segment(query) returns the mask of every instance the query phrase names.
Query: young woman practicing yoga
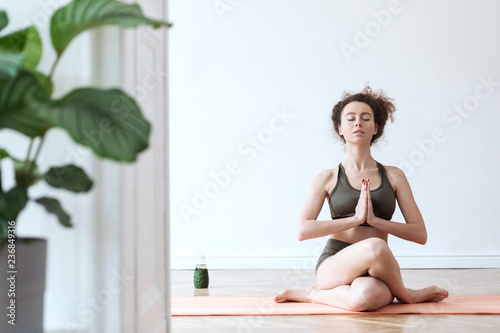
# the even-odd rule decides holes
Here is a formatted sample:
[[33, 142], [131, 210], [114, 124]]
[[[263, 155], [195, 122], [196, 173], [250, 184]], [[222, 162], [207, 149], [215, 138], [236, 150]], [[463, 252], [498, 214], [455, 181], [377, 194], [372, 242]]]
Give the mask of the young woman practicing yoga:
[[[335, 168], [322, 171], [314, 178], [298, 221], [297, 235], [299, 240], [303, 240], [330, 235], [325, 248], [318, 261], [316, 268], [316, 284], [304, 290], [285, 289], [274, 297], [276, 302], [296, 301], [320, 303], [355, 311], [372, 311], [391, 303], [395, 297], [401, 303], [440, 302], [448, 296], [447, 290], [433, 286], [417, 290], [408, 289], [404, 286], [398, 263], [387, 245], [388, 234], [424, 245], [427, 239], [425, 224], [413, 197], [410, 186], [402, 170], [393, 166], [383, 166], [372, 157], [370, 151], [371, 144], [382, 136], [385, 124], [395, 110], [395, 106], [383, 91], [373, 92], [366, 86], [362, 92], [356, 94], [344, 93], [342, 100], [334, 106], [332, 114], [334, 129], [346, 145], [346, 158]], [[325, 199], [329, 202], [332, 220], [322, 221], [317, 220]], [[391, 222], [397, 201], [406, 223]]]

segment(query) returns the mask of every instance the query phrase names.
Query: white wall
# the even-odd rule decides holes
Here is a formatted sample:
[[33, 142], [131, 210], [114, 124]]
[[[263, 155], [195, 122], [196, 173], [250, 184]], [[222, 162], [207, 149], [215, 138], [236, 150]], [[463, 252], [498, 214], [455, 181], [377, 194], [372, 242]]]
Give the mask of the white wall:
[[[344, 157], [343, 146], [334, 138], [329, 113], [344, 90], [360, 90], [368, 80], [374, 89], [382, 88], [396, 100], [396, 122], [388, 125], [384, 139], [372, 149], [373, 156], [383, 164], [400, 166], [407, 174], [428, 229], [429, 241], [423, 246], [391, 238], [389, 243], [404, 267], [457, 267], [500, 266], [500, 224], [497, 220], [497, 199], [500, 132], [495, 128], [500, 98], [500, 51], [498, 22], [500, 3], [493, 1], [354, 1], [263, 1], [193, 1], [171, 0], [169, 14], [174, 26], [170, 32], [171, 188], [172, 268], [192, 268], [197, 251], [204, 250], [211, 268], [252, 267], [313, 267], [326, 239], [297, 242], [295, 234], [296, 222], [311, 180], [320, 171], [337, 165]], [[326, 205], [319, 218], [329, 219]], [[289, 114], [289, 118], [280, 121], [276, 113]], [[260, 135], [261, 139], [253, 148], [252, 140]], [[393, 220], [404, 221], [398, 211]], [[232, 172], [225, 177], [220, 172], [226, 169]], [[213, 180], [218, 174], [220, 186]]]

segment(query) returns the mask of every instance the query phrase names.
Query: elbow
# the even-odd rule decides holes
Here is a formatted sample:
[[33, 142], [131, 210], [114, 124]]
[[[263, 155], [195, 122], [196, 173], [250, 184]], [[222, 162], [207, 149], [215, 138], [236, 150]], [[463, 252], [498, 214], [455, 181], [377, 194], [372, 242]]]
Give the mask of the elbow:
[[296, 236], [297, 236], [298, 241], [302, 241], [308, 239], [306, 230], [302, 226], [300, 222], [299, 223], [297, 230]]
[[306, 235], [305, 234], [302, 230], [298, 230], [297, 233], [297, 237], [298, 241], [302, 241], [307, 239]]
[[420, 238], [418, 242], [419, 244], [424, 245], [427, 243], [427, 234], [425, 231]]
[[425, 245], [427, 242], [427, 229], [426, 231], [425, 225], [421, 224], [421, 225], [416, 224], [412, 226], [411, 235], [408, 239], [409, 240], [413, 242], [421, 245]]

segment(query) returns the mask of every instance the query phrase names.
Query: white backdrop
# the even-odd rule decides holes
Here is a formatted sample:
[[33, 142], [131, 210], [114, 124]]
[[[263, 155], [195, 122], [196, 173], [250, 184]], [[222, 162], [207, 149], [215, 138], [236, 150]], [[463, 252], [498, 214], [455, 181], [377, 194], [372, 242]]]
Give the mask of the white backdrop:
[[[198, 251], [204, 252], [211, 268], [271, 268], [312, 267], [325, 242], [325, 238], [298, 242], [295, 235], [296, 221], [312, 179], [321, 170], [335, 166], [344, 158], [343, 145], [334, 138], [330, 117], [331, 109], [345, 89], [358, 91], [368, 80], [373, 89], [383, 88], [397, 105], [396, 122], [388, 124], [384, 138], [372, 150], [374, 157], [383, 164], [399, 166], [406, 172], [427, 225], [429, 237], [425, 247], [390, 237], [390, 245], [404, 267], [500, 267], [500, 225], [497, 211], [500, 153], [498, 147], [500, 136], [496, 123], [500, 100], [500, 30], [498, 26], [500, 3], [493, 1], [338, 1], [316, 0], [193, 1], [171, 0], [169, 14], [174, 26], [170, 32], [171, 188], [171, 242], [172, 268], [192, 268]], [[330, 219], [326, 204], [319, 218]], [[403, 221], [399, 210], [393, 220]]]

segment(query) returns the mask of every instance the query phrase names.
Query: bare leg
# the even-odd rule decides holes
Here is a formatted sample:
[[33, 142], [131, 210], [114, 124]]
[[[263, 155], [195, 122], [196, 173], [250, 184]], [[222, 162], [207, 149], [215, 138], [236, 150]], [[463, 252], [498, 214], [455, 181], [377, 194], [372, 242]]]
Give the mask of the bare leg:
[[393, 297], [390, 291], [386, 285], [378, 279], [370, 277], [360, 277], [355, 279], [351, 285], [342, 285], [329, 290], [322, 290], [316, 285], [304, 290], [299, 290], [287, 289], [283, 291], [274, 298], [276, 302], [294, 301], [319, 303], [354, 311], [372, 311], [391, 303], [393, 301]]
[[[399, 301], [405, 303], [436, 302], [444, 299], [449, 295], [446, 290], [433, 286], [418, 290], [407, 289], [403, 283], [399, 266], [392, 253], [384, 240], [377, 238], [370, 238], [351, 245], [324, 261], [319, 268], [317, 274], [318, 286], [301, 291], [293, 290], [286, 290], [277, 295], [275, 299], [278, 302], [289, 300], [308, 302], [317, 302], [352, 310], [354, 302], [359, 305], [359, 301], [353, 302], [352, 297], [356, 283], [357, 278], [369, 276], [380, 280]], [[383, 288], [379, 286], [377, 290], [382, 293]], [[371, 303], [368, 296], [366, 302]]]
[[440, 301], [448, 296], [448, 291], [434, 286], [418, 290], [407, 289], [404, 285], [402, 279], [399, 266], [391, 251], [384, 240], [377, 238], [370, 238], [354, 244], [344, 249], [335, 255], [325, 260], [319, 268], [317, 274], [317, 278], [318, 284], [321, 289], [332, 289], [340, 285], [350, 285], [356, 278], [367, 274], [380, 280], [386, 284], [391, 292], [400, 302], [407, 303], [416, 303], [432, 301]]

